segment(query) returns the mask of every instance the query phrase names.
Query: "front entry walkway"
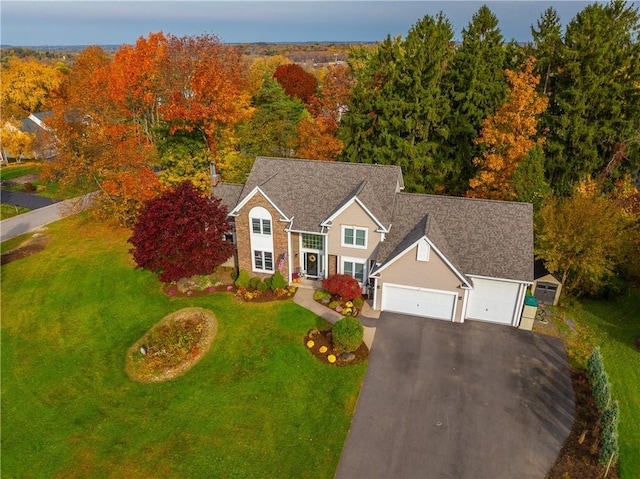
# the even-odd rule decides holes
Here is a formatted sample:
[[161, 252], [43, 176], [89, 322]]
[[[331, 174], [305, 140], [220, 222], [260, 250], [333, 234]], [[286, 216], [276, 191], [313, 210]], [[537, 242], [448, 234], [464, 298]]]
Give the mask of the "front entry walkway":
[[383, 312], [377, 326], [376, 339], [350, 431], [335, 479], [451, 478], [488, 479], [543, 478], [552, 466], [572, 426], [575, 406], [566, 353], [561, 340], [504, 326], [480, 322], [453, 323]]

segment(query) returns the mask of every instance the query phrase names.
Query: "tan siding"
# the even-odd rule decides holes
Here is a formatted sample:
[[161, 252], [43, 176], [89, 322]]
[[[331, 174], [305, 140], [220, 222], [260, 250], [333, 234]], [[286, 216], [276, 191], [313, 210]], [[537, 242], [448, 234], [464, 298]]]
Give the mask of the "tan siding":
[[[381, 239], [381, 234], [374, 231], [379, 227], [362, 208], [359, 204], [353, 203], [338, 216], [333, 221], [332, 227], [329, 230], [327, 242], [329, 254], [343, 256], [353, 257], [366, 259], [370, 257]], [[367, 228], [367, 245], [366, 249], [341, 246], [342, 239], [341, 238], [343, 225], [348, 226], [355, 226]]]
[[[459, 288], [461, 281], [442, 259], [431, 249], [428, 262], [421, 262], [416, 260], [417, 248], [414, 247], [381, 272], [381, 276], [378, 282], [376, 308], [380, 309], [382, 297], [382, 285], [386, 283], [432, 289], [457, 293], [459, 298], [463, 297], [464, 291]], [[462, 300], [457, 301], [455, 322], [461, 322]]]

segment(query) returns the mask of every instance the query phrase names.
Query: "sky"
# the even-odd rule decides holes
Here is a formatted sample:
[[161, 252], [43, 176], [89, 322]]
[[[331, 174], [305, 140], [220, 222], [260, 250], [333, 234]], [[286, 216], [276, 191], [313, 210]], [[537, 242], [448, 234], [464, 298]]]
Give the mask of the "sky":
[[356, 1], [336, 0], [319, 2], [306, 0], [266, 1], [237, 0], [233, 1], [183, 1], [173, 0], [155, 1], [96, 1], [92, 0], [72, 1], [21, 1], [1, 0], [0, 5], [0, 42], [4, 45], [25, 46], [88, 45], [108, 45], [133, 44], [139, 37], [160, 31], [178, 36], [208, 34], [216, 34], [226, 43], [281, 42], [374, 42], [382, 40], [388, 36], [406, 35], [411, 26], [428, 14], [435, 15], [441, 10], [452, 24], [456, 40], [461, 40], [461, 31], [485, 2], [498, 18], [504, 40], [531, 41], [530, 28], [550, 5], [554, 7], [565, 25], [590, 2], [565, 0], [545, 1], [530, 1], [522, 0], [478, 2], [474, 1], [402, 1], [364, 0]]

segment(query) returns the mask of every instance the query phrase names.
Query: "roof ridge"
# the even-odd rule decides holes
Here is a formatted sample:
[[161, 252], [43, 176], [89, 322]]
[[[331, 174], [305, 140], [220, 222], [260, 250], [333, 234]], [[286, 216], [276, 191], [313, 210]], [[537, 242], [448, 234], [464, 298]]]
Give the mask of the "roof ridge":
[[519, 201], [499, 200], [493, 199], [477, 198], [467, 197], [453, 196], [432, 194], [422, 193], [418, 193], [406, 192], [402, 191], [397, 193], [397, 195], [410, 196], [424, 197], [428, 197], [442, 199], [461, 200], [465, 201], [482, 202], [495, 204], [496, 203], [502, 203], [516, 205], [530, 205], [531, 203]]
[[279, 157], [259, 156], [255, 159], [278, 160], [301, 162], [308, 162], [331, 165], [332, 164], [336, 164], [354, 166], [360, 166], [373, 167], [393, 169], [401, 169], [401, 167], [397, 165], [389, 165], [374, 163], [348, 162], [337, 160], [329, 161], [315, 160], [307, 158], [291, 158]]

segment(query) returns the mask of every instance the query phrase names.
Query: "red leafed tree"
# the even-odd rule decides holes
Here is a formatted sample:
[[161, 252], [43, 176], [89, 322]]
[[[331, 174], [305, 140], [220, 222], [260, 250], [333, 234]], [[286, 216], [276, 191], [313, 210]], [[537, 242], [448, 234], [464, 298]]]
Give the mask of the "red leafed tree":
[[303, 68], [296, 64], [285, 64], [277, 67], [273, 76], [283, 88], [288, 97], [300, 99], [305, 105], [309, 105], [312, 101], [316, 93], [318, 82], [316, 78], [313, 74], [306, 72]]
[[310, 108], [310, 112], [315, 116], [329, 117], [334, 121], [336, 131], [342, 115], [350, 98], [353, 82], [348, 65], [344, 64], [329, 66], [326, 74], [323, 78], [319, 86], [317, 95], [313, 99]]
[[187, 180], [173, 190], [167, 191], [160, 196], [148, 201], [142, 210], [134, 227], [132, 237], [128, 240], [133, 246], [131, 252], [138, 267], [157, 273], [160, 281], [169, 282], [199, 274], [211, 274], [215, 268], [227, 260], [233, 253], [233, 243], [224, 240], [224, 234], [231, 230], [227, 217], [226, 207], [216, 198], [203, 197]]
[[351, 276], [343, 274], [337, 274], [322, 281], [322, 288], [327, 291], [346, 300], [351, 300], [362, 296], [362, 288], [356, 279]]
[[211, 152], [215, 155], [217, 151], [218, 138], [224, 128], [231, 126], [251, 116], [250, 97], [248, 86], [248, 69], [240, 49], [225, 45], [214, 35], [203, 35], [195, 37], [177, 37], [169, 35], [167, 39], [165, 62], [162, 68], [163, 98], [159, 110], [163, 119], [170, 127], [170, 133], [180, 130], [201, 132]]

